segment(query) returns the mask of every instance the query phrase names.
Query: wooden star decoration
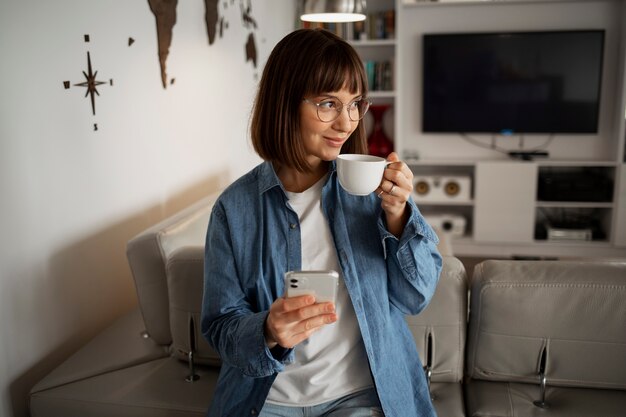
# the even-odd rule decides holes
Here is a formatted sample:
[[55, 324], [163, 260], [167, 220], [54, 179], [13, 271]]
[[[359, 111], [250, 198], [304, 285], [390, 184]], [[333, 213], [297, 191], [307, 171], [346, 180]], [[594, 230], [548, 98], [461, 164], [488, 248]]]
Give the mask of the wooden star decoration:
[[95, 94], [99, 96], [99, 93], [97, 89], [97, 85], [106, 84], [106, 82], [96, 80], [97, 71], [93, 72], [90, 57], [89, 51], [87, 52], [88, 64], [88, 72], [82, 71], [82, 72], [86, 79], [87, 80], [81, 83], [73, 84], [76, 86], [86, 87], [87, 89], [85, 97], [90, 96], [92, 111], [93, 115], [95, 115]]

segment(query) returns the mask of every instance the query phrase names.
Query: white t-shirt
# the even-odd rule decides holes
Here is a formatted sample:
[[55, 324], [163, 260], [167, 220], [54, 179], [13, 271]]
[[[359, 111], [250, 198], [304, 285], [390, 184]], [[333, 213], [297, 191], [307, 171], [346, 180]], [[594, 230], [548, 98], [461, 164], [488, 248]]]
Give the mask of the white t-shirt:
[[344, 282], [329, 227], [322, 210], [321, 201], [321, 192], [326, 176], [312, 187], [301, 193], [287, 192], [289, 203], [298, 215], [300, 223], [302, 256], [302, 270], [334, 270], [340, 273], [336, 310], [339, 320], [334, 323], [326, 326], [312, 334], [310, 338], [295, 346], [295, 361], [287, 366], [283, 372], [279, 373], [268, 395], [267, 402], [287, 406], [312, 406], [337, 399], [350, 394], [374, 386], [364, 346], [353, 306]]

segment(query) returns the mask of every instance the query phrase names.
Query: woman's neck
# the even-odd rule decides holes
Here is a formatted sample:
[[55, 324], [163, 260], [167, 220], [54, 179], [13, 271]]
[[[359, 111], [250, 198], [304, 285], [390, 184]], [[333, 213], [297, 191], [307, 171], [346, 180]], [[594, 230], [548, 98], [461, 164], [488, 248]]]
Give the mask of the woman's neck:
[[314, 166], [312, 172], [301, 172], [294, 168], [283, 166], [275, 167], [277, 175], [283, 186], [288, 191], [298, 193], [302, 192], [308, 189], [320, 180], [328, 171], [328, 162], [323, 161], [315, 167]]

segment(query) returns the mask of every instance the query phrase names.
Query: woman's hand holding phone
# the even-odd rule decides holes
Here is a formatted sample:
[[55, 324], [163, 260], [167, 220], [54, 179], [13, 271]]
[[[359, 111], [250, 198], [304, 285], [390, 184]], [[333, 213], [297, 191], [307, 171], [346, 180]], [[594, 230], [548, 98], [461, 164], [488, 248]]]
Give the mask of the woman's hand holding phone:
[[277, 299], [272, 305], [265, 324], [265, 333], [266, 343], [269, 348], [273, 348], [277, 344], [285, 348], [291, 348], [309, 337], [323, 326], [337, 321], [338, 317], [335, 311], [335, 303], [338, 285], [339, 274], [334, 271], [290, 271], [285, 274], [286, 297]]
[[333, 302], [315, 303], [315, 297], [310, 294], [291, 298], [279, 298], [271, 305], [269, 313], [265, 323], [265, 332], [266, 344], [270, 349], [276, 346], [277, 344], [285, 348], [290, 348], [307, 339], [316, 331], [325, 325], [333, 323], [337, 321], [338, 317], [335, 311], [335, 306]]

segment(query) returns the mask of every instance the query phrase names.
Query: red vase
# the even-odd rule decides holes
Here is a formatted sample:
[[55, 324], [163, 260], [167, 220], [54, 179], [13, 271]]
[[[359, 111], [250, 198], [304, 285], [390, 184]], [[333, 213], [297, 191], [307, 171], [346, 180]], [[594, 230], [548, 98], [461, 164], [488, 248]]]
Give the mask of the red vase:
[[385, 134], [383, 130], [383, 115], [390, 107], [390, 105], [371, 105], [369, 110], [372, 114], [374, 123], [372, 134], [368, 137], [368, 148], [369, 154], [382, 157], [387, 157], [393, 150], [393, 143]]

